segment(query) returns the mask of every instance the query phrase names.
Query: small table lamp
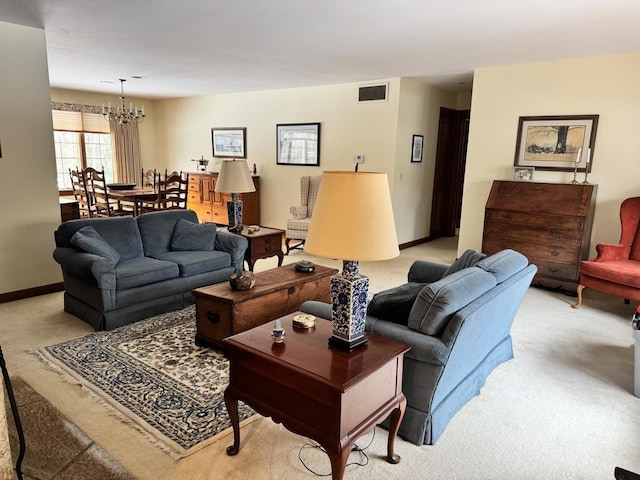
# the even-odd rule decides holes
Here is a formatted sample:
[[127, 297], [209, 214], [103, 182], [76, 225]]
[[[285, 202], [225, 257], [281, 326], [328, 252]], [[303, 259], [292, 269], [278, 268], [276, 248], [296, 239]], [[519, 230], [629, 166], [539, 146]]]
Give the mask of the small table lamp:
[[214, 189], [215, 192], [231, 193], [231, 201], [227, 203], [229, 231], [239, 232], [242, 231], [242, 202], [238, 197], [238, 193], [243, 193], [254, 192], [255, 188], [248, 167], [246, 160], [234, 160], [223, 160]]
[[369, 279], [358, 272], [358, 261], [374, 261], [392, 258], [399, 255], [399, 250], [387, 177], [386, 173], [336, 171], [323, 174], [306, 241], [305, 252], [322, 257], [343, 260], [343, 271], [331, 277], [331, 292], [333, 333], [328, 344], [349, 351], [368, 343], [364, 333]]

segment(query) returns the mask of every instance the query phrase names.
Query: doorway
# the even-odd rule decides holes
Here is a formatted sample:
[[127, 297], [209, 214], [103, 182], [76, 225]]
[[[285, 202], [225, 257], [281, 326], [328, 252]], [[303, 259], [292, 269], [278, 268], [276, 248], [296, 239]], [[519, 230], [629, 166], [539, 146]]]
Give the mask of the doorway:
[[436, 156], [429, 239], [455, 236], [460, 223], [464, 177], [470, 115], [470, 110], [455, 110], [441, 107], [440, 112]]

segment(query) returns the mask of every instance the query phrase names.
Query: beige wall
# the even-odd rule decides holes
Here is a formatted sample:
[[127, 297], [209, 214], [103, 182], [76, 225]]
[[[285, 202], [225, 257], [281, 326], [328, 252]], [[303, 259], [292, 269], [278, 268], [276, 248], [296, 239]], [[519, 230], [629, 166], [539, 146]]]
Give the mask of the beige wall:
[[0, 22], [0, 63], [2, 67], [0, 78], [0, 142], [2, 150], [0, 184], [1, 199], [0, 210], [0, 294], [61, 282], [62, 278], [59, 267], [52, 258], [54, 246], [53, 232], [60, 222], [53, 138], [45, 38], [44, 30]]
[[[484, 207], [493, 179], [511, 179], [519, 116], [548, 115], [600, 114], [593, 160], [593, 167], [588, 181], [598, 185], [597, 200], [590, 254], [595, 254], [594, 245], [599, 242], [617, 242], [620, 234], [619, 205], [627, 197], [640, 195], [637, 176], [640, 172], [640, 90], [637, 85], [640, 74], [640, 53], [506, 67], [478, 69], [475, 73], [459, 249], [459, 253], [468, 248], [481, 248]], [[535, 171], [535, 180], [561, 183], [571, 181], [572, 173]]]

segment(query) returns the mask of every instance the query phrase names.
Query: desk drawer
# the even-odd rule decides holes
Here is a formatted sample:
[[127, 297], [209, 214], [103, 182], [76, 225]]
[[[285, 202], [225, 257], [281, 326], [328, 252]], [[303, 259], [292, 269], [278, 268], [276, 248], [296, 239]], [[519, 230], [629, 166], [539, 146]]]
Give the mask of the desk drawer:
[[523, 213], [506, 210], [487, 209], [485, 213], [485, 222], [498, 222], [511, 224], [526, 225], [532, 226], [582, 231], [585, 218], [573, 216], [566, 216], [543, 214]]
[[483, 235], [489, 239], [496, 238], [508, 238], [512, 239], [525, 240], [532, 243], [541, 243], [565, 246], [579, 246], [581, 239], [581, 230], [577, 229], [570, 229], [541, 226], [525, 225], [493, 221], [489, 221], [485, 223]]
[[282, 234], [274, 234], [253, 239], [252, 244], [252, 248], [254, 256], [266, 253], [272, 253], [281, 250]]

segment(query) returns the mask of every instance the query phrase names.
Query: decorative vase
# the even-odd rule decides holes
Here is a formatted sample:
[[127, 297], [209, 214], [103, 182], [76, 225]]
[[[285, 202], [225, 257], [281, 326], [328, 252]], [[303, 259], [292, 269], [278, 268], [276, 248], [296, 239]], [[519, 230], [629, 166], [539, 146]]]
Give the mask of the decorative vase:
[[230, 285], [232, 290], [237, 291], [245, 291], [250, 289], [255, 286], [255, 277], [253, 273], [249, 271], [245, 271], [241, 276], [237, 276], [237, 274], [232, 275], [230, 278]]

